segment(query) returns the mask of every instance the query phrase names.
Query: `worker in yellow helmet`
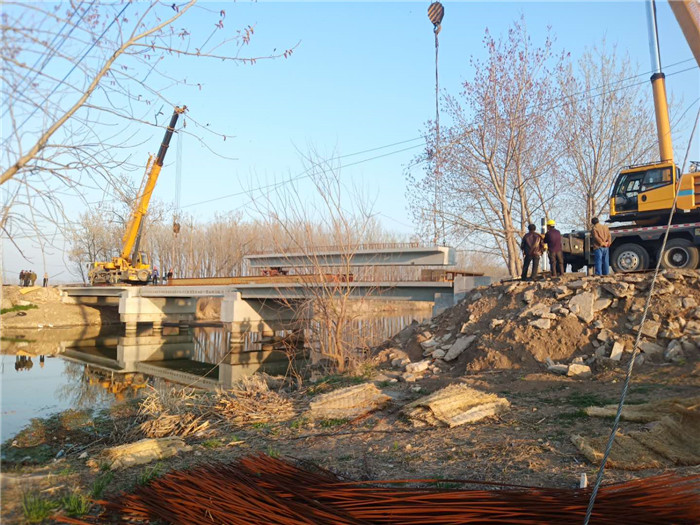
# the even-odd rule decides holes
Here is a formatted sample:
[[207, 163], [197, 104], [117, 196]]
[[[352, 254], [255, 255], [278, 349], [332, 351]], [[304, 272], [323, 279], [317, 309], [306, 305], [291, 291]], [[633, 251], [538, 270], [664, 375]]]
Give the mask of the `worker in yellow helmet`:
[[563, 250], [562, 246], [561, 233], [555, 228], [556, 224], [554, 220], [550, 219], [547, 223], [547, 231], [544, 238], [544, 242], [547, 244], [552, 278], [563, 276], [565, 269], [563, 255]]

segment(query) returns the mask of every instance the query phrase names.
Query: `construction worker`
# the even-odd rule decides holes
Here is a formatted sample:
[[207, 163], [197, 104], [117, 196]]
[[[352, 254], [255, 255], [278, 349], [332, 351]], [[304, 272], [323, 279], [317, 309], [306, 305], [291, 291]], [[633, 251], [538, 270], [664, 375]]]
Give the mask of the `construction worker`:
[[540, 258], [544, 250], [544, 243], [541, 235], [536, 232], [536, 227], [533, 223], [528, 226], [528, 232], [523, 238], [521, 242], [521, 249], [523, 253], [524, 259], [523, 267], [521, 276], [521, 280], [527, 280], [528, 268], [531, 262], [533, 267], [532, 270], [530, 280], [535, 280], [538, 274]]
[[591, 242], [591, 248], [593, 251], [594, 257], [595, 275], [609, 275], [609, 248], [612, 241], [610, 232], [607, 226], [599, 222], [599, 218], [595, 217], [592, 219]]
[[158, 285], [159, 283], [159, 275], [158, 268], [156, 267], [154, 267], [152, 273], [152, 281], [154, 285]]
[[563, 256], [563, 251], [561, 237], [561, 233], [555, 228], [556, 224], [555, 221], [550, 219], [547, 223], [547, 233], [545, 234], [544, 241], [547, 246], [552, 278], [560, 277], [564, 275], [565, 268]]

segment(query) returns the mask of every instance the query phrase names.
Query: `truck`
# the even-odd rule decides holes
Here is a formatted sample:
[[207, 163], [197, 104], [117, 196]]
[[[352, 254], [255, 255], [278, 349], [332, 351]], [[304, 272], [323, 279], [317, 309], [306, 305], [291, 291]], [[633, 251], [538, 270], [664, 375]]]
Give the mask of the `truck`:
[[99, 261], [91, 263], [88, 273], [88, 278], [91, 285], [104, 284], [117, 285], [121, 284], [136, 285], [142, 285], [150, 283], [152, 272], [150, 262], [147, 254], [139, 250], [143, 221], [146, 215], [151, 197], [164, 162], [165, 156], [179, 116], [187, 110], [186, 106], [176, 106], [157, 155], [150, 155], [146, 167], [145, 175], [123, 237], [120, 254], [109, 261], [103, 262]]
[[[651, 77], [660, 158], [658, 162], [627, 167], [621, 170], [612, 186], [609, 200], [610, 216], [607, 222], [626, 222], [630, 224], [610, 228], [612, 240], [610, 262], [615, 272], [643, 271], [650, 268], [660, 261], [662, 267], [676, 269], [696, 269], [700, 260], [700, 174], [697, 163], [691, 163], [691, 171], [683, 175], [674, 161], [664, 75], [661, 70], [656, 24], [655, 1], [651, 0], [647, 4], [649, 8], [649, 26], [651, 58], [653, 73]], [[700, 8], [696, 0], [680, 0], [669, 2], [697, 62], [700, 67]], [[573, 272], [593, 264], [589, 232], [577, 231], [562, 235], [565, 264], [571, 265]], [[661, 247], [669, 219], [671, 224], [665, 250], [661, 254]]]

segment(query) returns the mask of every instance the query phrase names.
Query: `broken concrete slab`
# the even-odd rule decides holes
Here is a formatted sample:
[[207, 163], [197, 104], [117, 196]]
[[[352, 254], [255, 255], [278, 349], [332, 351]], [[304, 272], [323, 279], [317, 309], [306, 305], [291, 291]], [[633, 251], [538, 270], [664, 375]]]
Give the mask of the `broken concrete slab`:
[[142, 465], [156, 460], [165, 459], [176, 455], [182, 452], [190, 451], [192, 447], [187, 445], [182, 437], [166, 437], [162, 438], [147, 438], [135, 442], [104, 449], [99, 455], [99, 461], [93, 458], [96, 465], [103, 463], [108, 463], [111, 470], [125, 469], [134, 466]]
[[567, 376], [579, 379], [584, 379], [592, 377], [592, 372], [590, 366], [582, 364], [571, 363], [568, 368]]
[[352, 419], [379, 408], [392, 399], [383, 393], [372, 383], [363, 383], [317, 396], [311, 403], [307, 415], [313, 419]]
[[493, 329], [504, 324], [506, 322], [502, 319], [492, 319], [489, 325], [490, 329]]
[[453, 384], [430, 395], [421, 398], [406, 405], [402, 411], [412, 422], [416, 426], [447, 426], [451, 428], [465, 424], [475, 422], [490, 416], [495, 415], [507, 409], [510, 405], [507, 399], [496, 396], [498, 395], [481, 392], [462, 384]]
[[695, 298], [693, 297], [684, 297], [682, 301], [682, 305], [684, 309], [690, 308], [694, 308], [698, 306], [698, 304]]
[[639, 348], [645, 355], [651, 356], [660, 354], [664, 351], [663, 347], [657, 344], [652, 342], [644, 341], [639, 344]]
[[569, 310], [578, 316], [583, 321], [589, 323], [593, 321], [594, 317], [594, 310], [593, 308], [595, 300], [595, 295], [591, 292], [584, 292], [575, 296], [569, 300], [568, 305]]
[[412, 363], [406, 365], [405, 370], [408, 373], [420, 373], [428, 369], [429, 366], [432, 361], [431, 359], [426, 359], [418, 362]]
[[530, 304], [534, 299], [534, 290], [530, 289], [524, 292], [522, 298], [525, 303]]
[[602, 311], [606, 309], [611, 306], [613, 300], [609, 298], [601, 297], [603, 298], [596, 299], [593, 306], [594, 312], [597, 312]]
[[620, 298], [632, 296], [634, 293], [635, 289], [634, 285], [630, 284], [627, 282], [613, 282], [611, 283], [603, 283], [601, 287], [616, 298]]
[[470, 335], [472, 336], [462, 337], [458, 338], [455, 342], [450, 348], [446, 354], [443, 358], [446, 361], [451, 361], [455, 359], [460, 355], [473, 343], [476, 338], [476, 335]]
[[623, 343], [619, 342], [615, 342], [611, 350], [609, 358], [615, 361], [620, 361], [622, 356], [624, 352], [625, 347]]
[[658, 321], [646, 320], [643, 324], [641, 331], [642, 335], [654, 339], [657, 337], [661, 325]]

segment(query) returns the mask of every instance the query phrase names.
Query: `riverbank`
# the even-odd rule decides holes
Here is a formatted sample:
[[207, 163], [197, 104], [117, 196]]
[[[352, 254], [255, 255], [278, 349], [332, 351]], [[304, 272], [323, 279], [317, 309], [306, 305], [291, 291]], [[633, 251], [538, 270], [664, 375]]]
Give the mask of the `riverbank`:
[[18, 330], [27, 329], [40, 329], [106, 325], [116, 325], [120, 323], [119, 314], [116, 308], [107, 308], [91, 306], [67, 304], [62, 303], [59, 290], [55, 287], [23, 287], [8, 285], [3, 285], [1, 290], [2, 296], [2, 308], [4, 312], [1, 317], [2, 328]]
[[[601, 279], [570, 276], [556, 282], [510, 283], [475, 290], [460, 304], [425, 323], [414, 323], [374, 349], [354, 375], [327, 375], [311, 381], [259, 376], [226, 392], [210, 393], [175, 390], [150, 391], [150, 396], [96, 413], [70, 412], [39, 422], [3, 444], [3, 517], [10, 523], [22, 519], [22, 497], [33, 493], [56, 512], [67, 512], [66, 495], [78, 494], [92, 516], [99, 514], [101, 506], [89, 500], [116, 499], [143, 486], [164, 473], [214, 463], [227, 463], [252, 454], [297, 458], [328, 469], [348, 480], [427, 479], [444, 480], [467, 479], [545, 487], [577, 487], [583, 473], [592, 482], [598, 469], [600, 446], [611, 432], [610, 408], [618, 402], [650, 278], [635, 275]], [[626, 403], [635, 410], [623, 418], [605, 479], [606, 483], [647, 477], [671, 470], [682, 475], [700, 475], [700, 421], [698, 393], [700, 385], [700, 276], [695, 272], [666, 272], [658, 282], [642, 341]], [[126, 468], [116, 467], [108, 448], [162, 437], [176, 439], [181, 453]], [[462, 404], [448, 424], [439, 410], [426, 414], [436, 394], [467, 388], [470, 395], [484, 397], [492, 406]], [[654, 453], [642, 445], [651, 439], [656, 442]], [[476, 420], [472, 407], [479, 406], [483, 419]], [[667, 457], [658, 444], [675, 448]], [[632, 444], [636, 447], [630, 456], [625, 450]]]

